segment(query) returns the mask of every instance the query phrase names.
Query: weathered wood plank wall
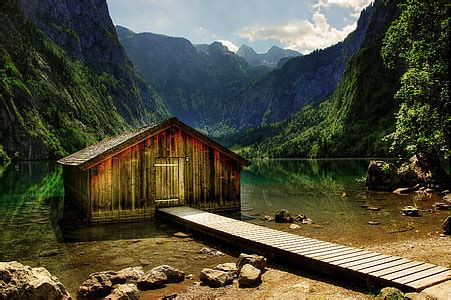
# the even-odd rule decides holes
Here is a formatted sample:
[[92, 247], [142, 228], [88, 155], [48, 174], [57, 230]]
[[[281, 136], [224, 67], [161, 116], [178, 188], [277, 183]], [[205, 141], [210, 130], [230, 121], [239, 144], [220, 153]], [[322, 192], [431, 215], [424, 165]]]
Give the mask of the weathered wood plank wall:
[[79, 182], [80, 186], [74, 188], [85, 192], [83, 198], [78, 195], [72, 195], [82, 200], [83, 210], [89, 214], [92, 221], [111, 221], [123, 219], [137, 219], [153, 217], [156, 207], [180, 205], [185, 205], [208, 211], [235, 210], [240, 210], [240, 165], [234, 160], [175, 126], [173, 126], [144, 140], [117, 154], [108, 158], [84, 172], [78, 169], [80, 174], [75, 171], [65, 171], [65, 183], [67, 172], [68, 182]]

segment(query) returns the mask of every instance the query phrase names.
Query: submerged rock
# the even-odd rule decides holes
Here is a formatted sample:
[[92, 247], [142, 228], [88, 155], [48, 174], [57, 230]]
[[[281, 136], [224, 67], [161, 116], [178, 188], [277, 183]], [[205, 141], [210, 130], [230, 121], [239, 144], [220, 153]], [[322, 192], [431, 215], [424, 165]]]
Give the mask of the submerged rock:
[[139, 292], [135, 284], [121, 284], [117, 286], [116, 287], [111, 294], [106, 297], [106, 299], [123, 300], [135, 300], [139, 299]]
[[238, 281], [240, 287], [250, 287], [255, 286], [261, 283], [261, 270], [249, 264], [246, 264], [241, 268], [239, 276]]
[[301, 227], [299, 225], [295, 224], [290, 224], [290, 229], [298, 229]]
[[145, 290], [156, 289], [160, 288], [164, 286], [168, 279], [165, 273], [158, 271], [153, 271], [151, 270], [143, 276], [137, 280], [137, 287], [141, 290]]
[[77, 290], [78, 295], [82, 297], [97, 298], [104, 297], [111, 293], [112, 289], [112, 283], [109, 276], [104, 273], [106, 272], [97, 272], [99, 273], [94, 273], [89, 276], [82, 284]]
[[41, 252], [39, 255], [41, 257], [47, 257], [54, 256], [58, 254], [59, 254], [59, 253], [58, 249], [49, 249], [51, 250], [46, 250]]
[[46, 269], [41, 267], [37, 268], [32, 268], [28, 265], [24, 265], [16, 261], [10, 262], [0, 262], [0, 299], [69, 299], [70, 295], [66, 291], [64, 286], [56, 277], [51, 275]]
[[167, 265], [162, 265], [152, 269], [151, 272], [161, 272], [165, 274], [167, 278], [167, 283], [178, 283], [184, 281], [185, 275], [185, 273], [171, 266]]
[[448, 216], [441, 225], [442, 229], [444, 230], [444, 234], [449, 235], [451, 234], [451, 217], [449, 216]]
[[181, 232], [176, 232], [178, 233], [174, 233], [173, 236], [175, 237], [184, 238], [188, 238], [192, 236], [193, 235]]
[[200, 280], [207, 285], [211, 287], [223, 287], [233, 282], [233, 276], [231, 273], [219, 270], [210, 269], [208, 268], [204, 268], [201, 272], [199, 276]]
[[412, 206], [405, 206], [401, 211], [402, 215], [409, 216], [420, 216], [419, 211], [418, 209]]
[[267, 266], [267, 261], [265, 257], [252, 254], [252, 255], [241, 253], [238, 258], [238, 260], [236, 264], [238, 269], [240, 270], [245, 264], [249, 264], [261, 270], [264, 270]]
[[275, 215], [275, 222], [282, 223], [293, 223], [294, 220], [290, 212], [289, 211], [285, 209], [280, 209], [282, 210], [278, 210]]
[[265, 215], [262, 219], [265, 221], [270, 222], [270, 221], [274, 221], [274, 218], [268, 215]]

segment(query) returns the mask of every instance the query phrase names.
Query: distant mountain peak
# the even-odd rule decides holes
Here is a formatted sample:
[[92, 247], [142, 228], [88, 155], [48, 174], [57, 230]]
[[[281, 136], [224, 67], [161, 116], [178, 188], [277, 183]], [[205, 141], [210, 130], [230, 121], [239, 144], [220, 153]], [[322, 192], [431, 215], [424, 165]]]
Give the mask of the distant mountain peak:
[[287, 57], [294, 57], [302, 55], [302, 54], [296, 51], [287, 49], [283, 49], [279, 47], [274, 45], [265, 53], [258, 54], [255, 50], [251, 47], [244, 44], [241, 46], [236, 54], [246, 60], [250, 65], [257, 66], [262, 65], [274, 68], [278, 67], [278, 62], [282, 59], [286, 60]]

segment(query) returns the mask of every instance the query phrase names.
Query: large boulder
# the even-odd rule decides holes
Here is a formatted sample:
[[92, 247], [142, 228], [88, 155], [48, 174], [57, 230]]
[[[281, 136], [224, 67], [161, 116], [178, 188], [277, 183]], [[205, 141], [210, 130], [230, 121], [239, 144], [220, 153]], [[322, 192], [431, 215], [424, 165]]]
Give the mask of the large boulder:
[[278, 210], [275, 215], [275, 222], [282, 223], [293, 223], [294, 221], [294, 220], [291, 214], [288, 210], [284, 209], [280, 209], [282, 210]]
[[51, 275], [46, 269], [41, 267], [37, 268], [33, 268], [15, 261], [10, 262], [0, 262], [0, 299], [69, 299], [70, 295], [65, 290], [64, 286], [56, 277]]
[[156, 289], [160, 288], [164, 286], [168, 279], [165, 273], [159, 271], [155, 271], [151, 270], [142, 277], [138, 279], [137, 284], [138, 288], [141, 290], [145, 290]]
[[168, 265], [162, 265], [152, 269], [151, 271], [156, 272], [161, 272], [165, 274], [167, 278], [167, 282], [170, 283], [178, 283], [184, 281], [185, 276], [184, 272], [177, 269]]
[[373, 190], [377, 190], [392, 191], [394, 188], [399, 187], [400, 183], [397, 167], [394, 164], [381, 161], [374, 160], [370, 162], [367, 172], [365, 185], [368, 189]]
[[241, 268], [239, 276], [238, 281], [240, 287], [250, 287], [255, 286], [261, 283], [261, 270], [256, 268], [250, 264], [246, 264]]
[[112, 293], [106, 297], [106, 299], [117, 300], [135, 300], [139, 299], [139, 292], [135, 284], [121, 284], [117, 286], [116, 286]]
[[98, 272], [90, 275], [82, 284], [77, 290], [78, 295], [82, 297], [95, 298], [99, 298], [104, 297], [111, 293], [112, 289], [112, 283], [109, 276], [105, 274], [107, 272]]
[[393, 164], [382, 161], [371, 161], [367, 171], [365, 185], [368, 189], [373, 190], [392, 191], [397, 188], [401, 187], [411, 187], [417, 184], [423, 185], [432, 184], [444, 188], [449, 187], [451, 183], [451, 179], [441, 164], [439, 158], [427, 157], [419, 155], [415, 155], [409, 159], [409, 161], [401, 165], [399, 169]]
[[451, 218], [449, 215], [442, 224], [441, 226], [444, 231], [444, 234], [449, 235], [451, 234]]
[[210, 287], [216, 288], [217, 287], [223, 287], [233, 282], [233, 276], [231, 273], [219, 270], [216, 270], [208, 268], [204, 268], [201, 272], [199, 276], [200, 280], [204, 283]]
[[218, 265], [213, 269], [218, 270], [231, 273], [233, 275], [237, 274], [238, 273], [238, 269], [236, 265], [236, 263], [223, 263]]
[[263, 270], [267, 267], [267, 261], [265, 257], [252, 254], [252, 255], [241, 253], [238, 258], [236, 265], [239, 270], [246, 264], [249, 264], [253, 266], [258, 269]]

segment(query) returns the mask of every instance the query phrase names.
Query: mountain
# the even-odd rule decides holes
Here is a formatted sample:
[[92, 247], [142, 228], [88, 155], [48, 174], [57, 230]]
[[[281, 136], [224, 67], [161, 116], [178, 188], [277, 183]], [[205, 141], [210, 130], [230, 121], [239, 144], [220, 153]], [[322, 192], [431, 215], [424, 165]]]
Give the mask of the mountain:
[[[267, 124], [256, 129], [249, 129], [239, 133], [229, 139], [230, 145], [237, 144], [247, 148], [245, 155], [256, 157], [353, 157], [388, 156], [388, 144], [382, 142], [382, 138], [388, 133], [393, 131], [395, 121], [394, 116], [399, 104], [394, 99], [394, 95], [399, 88], [399, 80], [402, 74], [400, 70], [390, 70], [384, 65], [381, 55], [382, 40], [389, 25], [399, 15], [399, 9], [395, 2], [385, 6], [381, 1], [377, 1], [362, 13], [367, 23], [365, 32], [362, 36], [359, 49], [350, 57], [345, 67], [344, 73], [332, 95], [324, 101], [317, 101], [303, 107], [300, 111], [295, 113], [288, 118], [277, 123]], [[358, 24], [362, 27], [362, 16]], [[359, 27], [353, 35], [359, 34]]]
[[239, 49], [236, 54], [241, 57], [245, 59], [250, 65], [256, 66], [263, 65], [272, 68], [278, 67], [279, 62], [282, 58], [286, 59], [303, 55], [296, 51], [288, 49], [283, 49], [276, 46], [272, 46], [266, 53], [257, 54], [252, 48], [248, 46], [243, 44]]
[[347, 36], [344, 41], [325, 49], [315, 51], [307, 55], [293, 58], [288, 61], [279, 69], [272, 71], [244, 90], [228, 112], [226, 122], [233, 124], [236, 128], [257, 127], [261, 125], [284, 120], [294, 113], [300, 110], [306, 105], [318, 101], [323, 101], [332, 95], [341, 79], [346, 66], [349, 60], [359, 49], [367, 36], [384, 24], [382, 18], [375, 28], [369, 28], [369, 23], [374, 17], [375, 9], [371, 6], [362, 11], [358, 21], [356, 30]]
[[252, 67], [242, 58], [231, 52], [219, 42], [215, 42], [209, 45], [193, 45], [187, 39], [151, 33], [135, 33], [124, 27], [117, 26], [116, 30], [121, 43], [139, 74], [149, 83], [156, 88], [157, 92], [163, 97], [171, 113], [183, 121], [198, 128], [206, 128], [211, 131], [213, 127], [220, 126], [229, 103], [236, 99], [240, 91], [254, 82], [270, 70], [265, 67]]
[[160, 119], [168, 114], [166, 107], [154, 91], [134, 73], [134, 69], [118, 40], [115, 29], [110, 18], [106, 0], [69, 1], [49, 0], [3, 0], [0, 5], [0, 120], [1, 147], [18, 159], [40, 159], [60, 157], [81, 148], [106, 136], [114, 134]]

